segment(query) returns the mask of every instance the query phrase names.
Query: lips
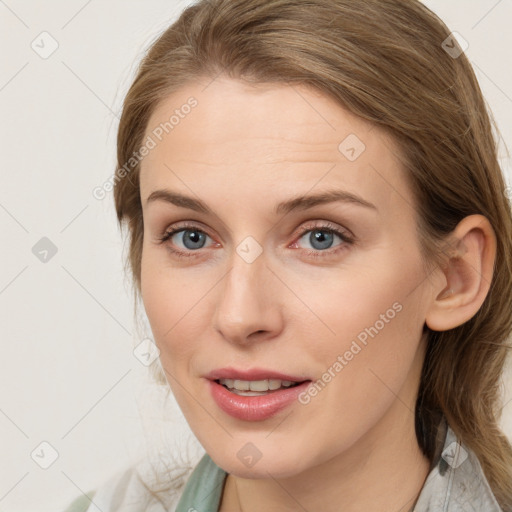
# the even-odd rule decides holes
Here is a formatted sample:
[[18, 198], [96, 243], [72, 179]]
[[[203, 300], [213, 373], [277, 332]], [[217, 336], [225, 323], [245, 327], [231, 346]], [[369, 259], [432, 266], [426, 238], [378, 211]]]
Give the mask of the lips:
[[226, 367], [211, 371], [204, 377], [210, 380], [229, 379], [249, 381], [256, 381], [270, 379], [285, 381], [290, 381], [299, 383], [308, 380], [312, 380], [311, 377], [303, 375], [295, 375], [285, 374], [281, 372], [268, 369], [258, 368], [254, 368], [245, 370], [237, 369], [230, 367]]
[[208, 380], [206, 381], [209, 393], [220, 410], [236, 419], [248, 422], [259, 421], [263, 421], [271, 418], [283, 410], [295, 404], [296, 408], [299, 404], [299, 397], [301, 393], [305, 392], [311, 381], [305, 381], [293, 387], [284, 388], [255, 396], [241, 396], [230, 391], [216, 381]]
[[[267, 369], [257, 368], [242, 370], [229, 367], [214, 370], [206, 375], [209, 393], [219, 408], [226, 414], [243, 421], [262, 421], [270, 418], [299, 400], [298, 396], [311, 384], [311, 379], [303, 375], [293, 375]], [[229, 389], [218, 381], [226, 382], [227, 378], [230, 384], [236, 381], [252, 382], [265, 381], [289, 381], [290, 385], [285, 387], [264, 392], [240, 391]]]

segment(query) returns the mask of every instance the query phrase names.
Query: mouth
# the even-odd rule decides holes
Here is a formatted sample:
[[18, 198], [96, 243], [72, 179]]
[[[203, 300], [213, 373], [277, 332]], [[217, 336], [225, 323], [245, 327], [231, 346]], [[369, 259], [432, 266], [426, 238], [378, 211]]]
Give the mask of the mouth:
[[213, 372], [208, 376], [209, 389], [210, 395], [220, 410], [233, 417], [245, 421], [263, 421], [272, 417], [284, 410], [297, 404], [300, 395], [306, 391], [313, 380], [266, 371], [239, 372], [225, 369]]
[[231, 367], [224, 367], [212, 371], [203, 377], [207, 380], [210, 395], [218, 407], [225, 413], [240, 420], [249, 421], [262, 421], [268, 419], [298, 402], [298, 397], [312, 384], [312, 379], [306, 374], [286, 374], [279, 371], [261, 367], [257, 368], [243, 369]]
[[231, 379], [228, 378], [214, 379], [214, 382], [221, 385], [231, 393], [241, 396], [262, 396], [278, 392], [283, 390], [292, 388], [309, 381], [295, 381], [276, 379], [250, 380]]

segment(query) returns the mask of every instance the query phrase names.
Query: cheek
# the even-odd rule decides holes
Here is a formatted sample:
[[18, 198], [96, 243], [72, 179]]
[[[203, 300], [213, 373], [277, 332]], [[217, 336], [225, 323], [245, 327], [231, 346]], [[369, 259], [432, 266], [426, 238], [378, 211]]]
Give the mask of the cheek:
[[[309, 304], [322, 322], [303, 322], [305, 330], [309, 329], [308, 337], [314, 336], [313, 329], [305, 326], [314, 324], [318, 332], [313, 352], [310, 347], [308, 351], [317, 363], [316, 367], [324, 368], [325, 372], [319, 379], [327, 385], [317, 394], [324, 395], [340, 411], [352, 410], [355, 415], [367, 413], [360, 406], [366, 403], [385, 404], [393, 400], [407, 377], [413, 363], [422, 333], [425, 313], [422, 309], [423, 284], [425, 276], [416, 258], [400, 260], [396, 258], [380, 258], [380, 268], [367, 266], [367, 272], [346, 274], [333, 281], [320, 292], [308, 295]], [[331, 414], [319, 409], [318, 414]]]
[[195, 295], [189, 286], [183, 286], [158, 269], [149, 267], [142, 271], [141, 289], [143, 302], [154, 340], [160, 351], [160, 363], [169, 386], [182, 411], [188, 418], [194, 413], [194, 403], [183, 389], [189, 389], [188, 380], [193, 369], [193, 358], [199, 347], [199, 335], [192, 330], [198, 325], [193, 321], [202, 321], [198, 316], [199, 308]]
[[160, 358], [163, 366], [170, 371], [180, 371], [188, 367], [185, 363], [198, 348], [201, 340], [201, 333], [205, 333], [207, 319], [212, 317], [206, 309], [208, 303], [206, 295], [216, 281], [202, 274], [197, 273], [192, 270], [181, 269], [162, 264], [160, 255], [157, 262], [153, 255], [143, 253], [141, 268], [141, 294], [145, 309], [155, 341], [161, 352]]
[[[295, 321], [302, 324], [302, 330], [309, 333], [308, 340], [319, 340], [315, 349], [320, 349], [324, 354], [341, 353], [349, 349], [352, 341], [359, 338], [363, 343], [373, 336], [377, 339], [388, 338], [388, 344], [399, 343], [403, 336], [399, 336], [400, 332], [414, 330], [417, 324], [422, 324], [421, 313], [421, 293], [425, 275], [418, 261], [416, 254], [401, 255], [386, 248], [360, 259], [357, 266], [336, 269], [328, 276], [322, 274], [295, 276], [294, 291], [297, 297], [303, 298], [302, 302], [291, 299], [289, 303], [296, 313]], [[304, 308], [304, 303], [308, 305], [308, 310]]]
[[[311, 394], [302, 397], [298, 418], [308, 418], [311, 428], [303, 430], [297, 427], [297, 447], [306, 444], [320, 462], [348, 449], [363, 435], [381, 422], [392, 429], [393, 418], [414, 415], [415, 377], [415, 357], [421, 335], [421, 323], [415, 321], [415, 306], [407, 299], [389, 310], [389, 300], [372, 302], [373, 312], [386, 315], [387, 323], [377, 315], [366, 315], [367, 321], [362, 320], [360, 316], [343, 321], [344, 315], [339, 315], [336, 327], [339, 333], [336, 344], [329, 344], [329, 351], [325, 345], [320, 356], [315, 351], [309, 351], [310, 359], [321, 358], [316, 367], [323, 368], [324, 373], [317, 376], [315, 387], [308, 390]], [[353, 330], [355, 335], [343, 336], [343, 327]], [[311, 436], [311, 429], [318, 435]]]

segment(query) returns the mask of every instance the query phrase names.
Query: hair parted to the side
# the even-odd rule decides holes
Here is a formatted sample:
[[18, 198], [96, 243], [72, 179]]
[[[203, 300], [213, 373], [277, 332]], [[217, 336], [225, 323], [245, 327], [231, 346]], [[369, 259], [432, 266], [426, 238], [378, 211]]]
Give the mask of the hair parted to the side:
[[[126, 96], [118, 133], [117, 173], [141, 146], [150, 117], [159, 102], [188, 83], [207, 76], [213, 79], [220, 74], [257, 83], [282, 83], [308, 85], [333, 98], [338, 104], [390, 134], [400, 149], [400, 156], [414, 195], [418, 227], [425, 263], [431, 268], [442, 264], [446, 255], [442, 248], [447, 235], [469, 214], [486, 215], [497, 234], [497, 252], [493, 278], [488, 295], [478, 313], [465, 324], [445, 332], [435, 332], [424, 326], [429, 339], [416, 408], [416, 431], [420, 448], [432, 459], [437, 425], [443, 414], [454, 432], [475, 452], [503, 510], [512, 510], [512, 447], [499, 428], [500, 408], [500, 380], [509, 349], [512, 319], [512, 213], [497, 155], [498, 131], [485, 102], [470, 63], [464, 53], [455, 59], [441, 47], [451, 32], [442, 21], [419, 1], [405, 0], [202, 0], [191, 6], [151, 45]], [[130, 238], [128, 264], [132, 274], [136, 299], [140, 296], [140, 278], [143, 230], [138, 163], [126, 177], [119, 173], [113, 190], [119, 224], [128, 226]]]

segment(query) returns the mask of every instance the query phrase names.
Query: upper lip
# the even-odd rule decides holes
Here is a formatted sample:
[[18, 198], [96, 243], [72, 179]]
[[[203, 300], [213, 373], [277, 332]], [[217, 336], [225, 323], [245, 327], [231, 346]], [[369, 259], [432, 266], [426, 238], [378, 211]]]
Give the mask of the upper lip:
[[268, 369], [259, 368], [255, 368], [243, 370], [230, 367], [216, 369], [208, 373], [205, 377], [210, 380], [227, 379], [234, 379], [239, 380], [254, 381], [270, 379], [298, 382], [302, 382], [306, 380], [311, 380], [307, 377], [303, 376], [290, 375]]

